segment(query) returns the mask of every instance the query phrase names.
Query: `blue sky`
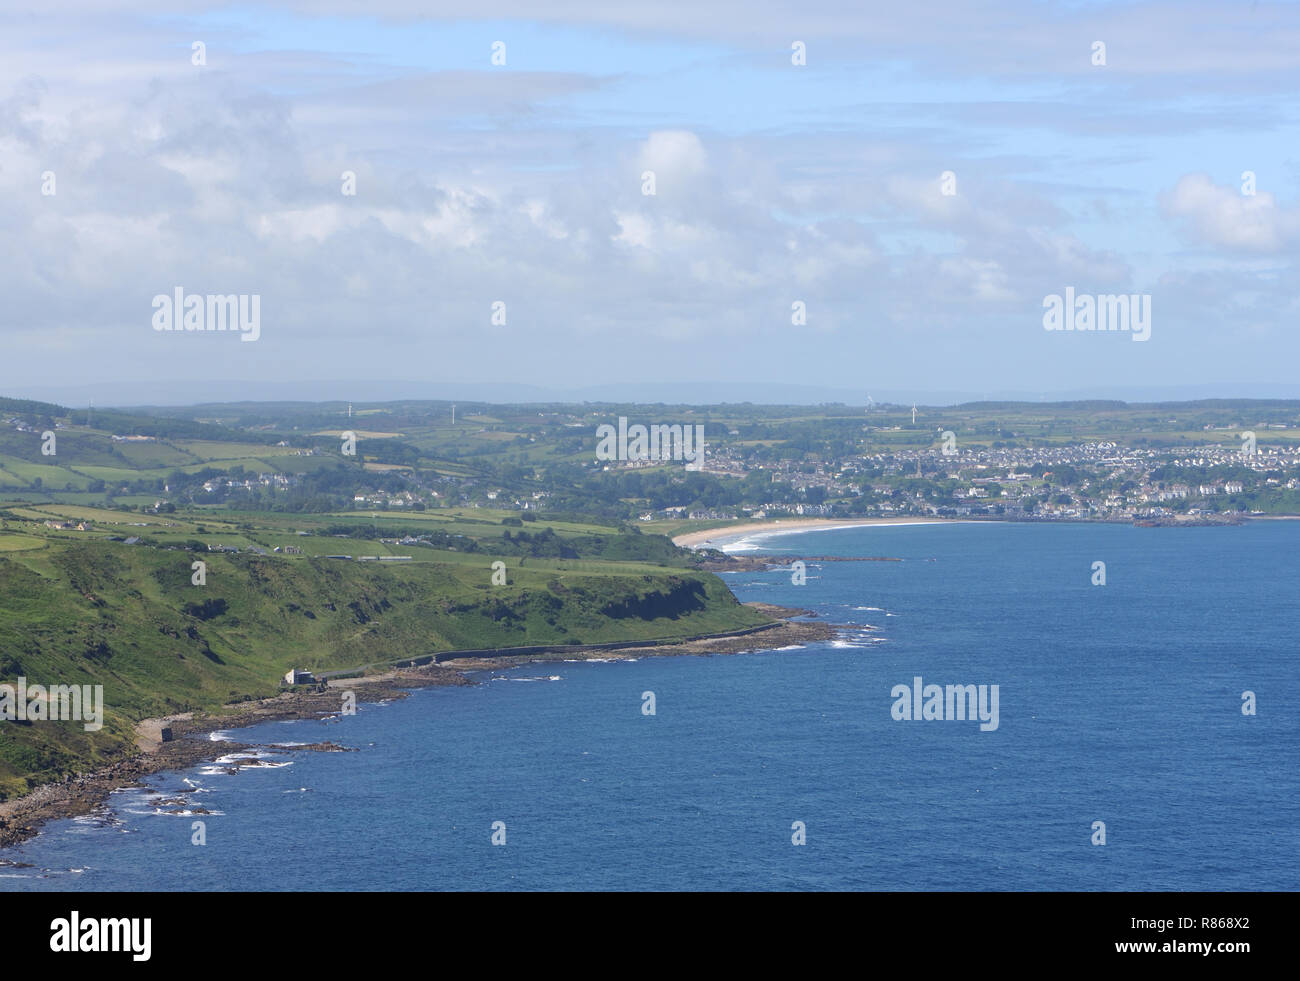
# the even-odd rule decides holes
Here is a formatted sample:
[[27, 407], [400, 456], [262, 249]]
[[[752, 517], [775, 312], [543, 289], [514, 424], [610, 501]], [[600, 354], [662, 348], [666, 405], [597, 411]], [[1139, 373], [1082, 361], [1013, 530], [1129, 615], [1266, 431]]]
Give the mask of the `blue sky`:
[[[894, 392], [913, 399], [944, 393], [1161, 395], [1191, 389], [1261, 397], [1300, 393], [1286, 369], [1299, 353], [1295, 275], [1300, 246], [1300, 156], [1294, 94], [1300, 87], [1300, 7], [1293, 3], [800, 3], [667, 0], [654, 6], [503, 1], [236, 4], [72, 1], [60, 13], [0, 12], [0, 244], [4, 252], [0, 393], [68, 400], [93, 390], [109, 400], [218, 399], [230, 380], [332, 398], [400, 379], [402, 395], [436, 394], [448, 383], [573, 393], [598, 385], [711, 393], [718, 382]], [[194, 294], [260, 294], [264, 319], [257, 344], [218, 334], [165, 335], [150, 328], [151, 299], [180, 287]], [[1152, 295], [1152, 337], [1044, 332], [1042, 299], [1069, 286], [1079, 293]], [[357, 173], [357, 195], [341, 194], [342, 171]], [[942, 172], [956, 174], [956, 195], [939, 192]], [[792, 42], [805, 44], [807, 65], [791, 65]], [[807, 324], [791, 324], [792, 303], [806, 304]], [[506, 65], [490, 63], [494, 41], [506, 44]], [[191, 64], [193, 41], [206, 45], [206, 65]], [[1243, 194], [1242, 172], [1255, 173], [1256, 194]], [[656, 194], [642, 194], [644, 172], [655, 172]], [[1096, 40], [1106, 43], [1106, 64], [1092, 64]], [[489, 320], [496, 302], [506, 304], [506, 324]]]

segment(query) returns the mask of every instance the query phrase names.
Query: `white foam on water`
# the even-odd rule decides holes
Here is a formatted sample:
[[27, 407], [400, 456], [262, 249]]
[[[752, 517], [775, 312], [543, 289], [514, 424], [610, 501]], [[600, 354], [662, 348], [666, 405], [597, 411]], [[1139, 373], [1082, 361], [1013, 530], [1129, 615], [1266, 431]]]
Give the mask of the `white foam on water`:
[[740, 552], [758, 551], [764, 548], [763, 542], [771, 538], [799, 534], [828, 531], [841, 531], [856, 528], [895, 528], [942, 524], [969, 524], [973, 522], [917, 519], [882, 523], [868, 521], [863, 523], [848, 523], [825, 526], [797, 526], [781, 528], [777, 527], [754, 532], [733, 542], [713, 546], [728, 554]]
[[[239, 752], [229, 752], [224, 756], [220, 756], [212, 762], [224, 764], [228, 767], [232, 765], [247, 764], [254, 760], [271, 760], [279, 758], [278, 752], [266, 752], [262, 750], [244, 750]], [[288, 763], [264, 763], [265, 767], [287, 767]]]

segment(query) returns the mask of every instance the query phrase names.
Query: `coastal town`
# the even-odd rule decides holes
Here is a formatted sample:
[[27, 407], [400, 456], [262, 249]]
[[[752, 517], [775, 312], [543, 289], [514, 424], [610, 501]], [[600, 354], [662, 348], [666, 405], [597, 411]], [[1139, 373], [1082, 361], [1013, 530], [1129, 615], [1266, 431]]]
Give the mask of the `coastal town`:
[[[143, 463], [182, 458], [188, 445], [160, 428], [95, 431], [70, 415], [11, 413], [3, 418], [0, 485], [9, 494], [61, 495], [162, 515], [180, 506], [248, 510], [411, 512], [448, 508], [476, 508], [533, 514], [560, 511], [653, 527], [656, 522], [913, 516], [1056, 520], [1220, 522], [1251, 516], [1300, 513], [1300, 420], [1294, 405], [1228, 408], [1186, 402], [1155, 422], [1145, 406], [1076, 407], [1043, 425], [1035, 407], [1019, 404], [928, 409], [920, 422], [914, 407], [790, 409], [727, 407], [641, 410], [641, 418], [671, 418], [675, 424], [648, 428], [702, 433], [697, 456], [685, 461], [668, 453], [599, 454], [598, 434], [616, 412], [593, 406], [476, 406], [456, 417], [436, 402], [370, 409], [395, 431], [364, 439], [359, 459], [340, 458], [335, 441], [329, 416], [251, 427], [211, 421], [265, 441], [239, 460], [204, 459], [187, 466], [153, 467]], [[87, 461], [56, 458], [36, 467], [35, 443], [46, 425]], [[9, 462], [3, 451], [17, 441], [28, 442], [26, 462]], [[94, 441], [102, 460], [85, 454]]]

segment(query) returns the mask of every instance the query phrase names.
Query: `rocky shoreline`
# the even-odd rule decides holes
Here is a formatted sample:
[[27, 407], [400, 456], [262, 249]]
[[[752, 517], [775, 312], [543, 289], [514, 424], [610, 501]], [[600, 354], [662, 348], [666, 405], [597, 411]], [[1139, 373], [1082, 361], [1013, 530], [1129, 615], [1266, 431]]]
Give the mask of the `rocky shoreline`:
[[797, 559], [806, 565], [842, 562], [902, 562], [902, 558], [881, 556], [859, 557], [833, 556], [803, 556], [737, 555], [710, 549], [700, 549], [698, 553], [704, 556], [697, 564], [698, 569], [713, 572], [769, 571], [789, 571], [791, 562]]
[[[270, 698], [228, 706], [229, 713], [221, 715], [190, 713], [143, 721], [136, 726], [138, 752], [92, 772], [41, 786], [18, 798], [0, 803], [0, 850], [34, 837], [44, 822], [102, 812], [113, 790], [143, 786], [142, 779], [157, 772], [181, 770], [233, 756], [227, 765], [233, 770], [262, 764], [254, 753], [272, 748], [276, 753], [351, 751], [330, 741], [295, 747], [210, 739], [213, 732], [237, 729], [266, 722], [321, 718], [341, 713], [345, 691], [353, 693], [358, 704], [406, 698], [413, 688], [475, 685], [464, 671], [509, 668], [542, 661], [619, 660], [656, 656], [709, 655], [739, 653], [805, 644], [834, 638], [842, 627], [793, 617], [814, 616], [808, 611], [752, 602], [747, 605], [778, 619], [771, 627], [753, 633], [725, 635], [653, 647], [629, 647], [586, 652], [558, 648], [552, 652], [522, 656], [466, 658], [393, 671], [372, 677], [333, 680], [315, 689], [287, 691]], [[172, 813], [198, 813], [191, 804], [159, 794], [154, 806], [172, 808]], [[162, 729], [170, 729], [170, 739], [162, 739]], [[14, 863], [0, 857], [0, 866]]]
[[[140, 785], [143, 778], [157, 772], [187, 769], [222, 757], [249, 754], [245, 759], [231, 760], [230, 769], [259, 765], [253, 752], [272, 748], [278, 753], [312, 751], [346, 751], [345, 747], [328, 742], [295, 747], [274, 746], [231, 740], [211, 740], [210, 733], [275, 721], [321, 718], [341, 712], [343, 691], [354, 691], [357, 702], [375, 702], [406, 697], [412, 688], [447, 685], [468, 685], [473, 683], [458, 671], [431, 666], [365, 679], [342, 680], [324, 690], [290, 691], [237, 708], [225, 715], [187, 713], [162, 719], [145, 720], [136, 727], [140, 752], [88, 773], [43, 785], [24, 795], [0, 804], [0, 850], [34, 837], [44, 822], [94, 813], [103, 808], [111, 791]], [[164, 743], [153, 734], [166, 725], [173, 737]]]
[[[702, 656], [753, 652], [832, 639], [847, 626], [792, 618], [817, 616], [811, 611], [758, 603], [747, 603], [746, 605], [780, 619], [769, 628], [751, 633], [722, 635], [650, 647], [611, 648], [592, 651], [576, 651], [559, 648], [550, 653], [482, 658], [460, 658], [442, 662], [442, 666], [464, 671], [507, 668], [538, 662], [593, 660], [624, 660], [660, 656]], [[855, 625], [852, 629], [864, 629]]]

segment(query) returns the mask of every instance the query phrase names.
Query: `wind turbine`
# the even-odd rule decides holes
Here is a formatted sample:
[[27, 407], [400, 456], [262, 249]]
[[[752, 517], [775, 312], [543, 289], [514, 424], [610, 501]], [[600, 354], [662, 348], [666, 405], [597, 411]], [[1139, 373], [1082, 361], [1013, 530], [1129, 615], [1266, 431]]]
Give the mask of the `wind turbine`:
[[916, 421], [917, 409], [915, 405], [911, 408], [912, 416], [912, 424], [915, 425]]

